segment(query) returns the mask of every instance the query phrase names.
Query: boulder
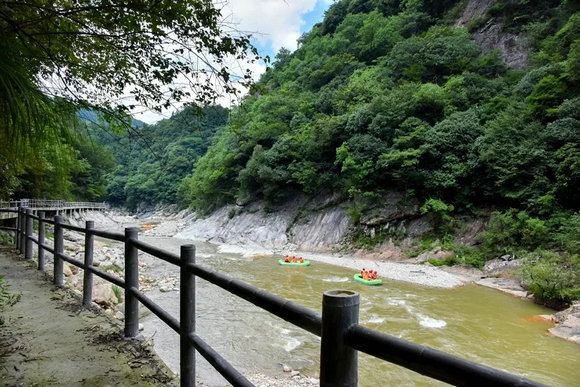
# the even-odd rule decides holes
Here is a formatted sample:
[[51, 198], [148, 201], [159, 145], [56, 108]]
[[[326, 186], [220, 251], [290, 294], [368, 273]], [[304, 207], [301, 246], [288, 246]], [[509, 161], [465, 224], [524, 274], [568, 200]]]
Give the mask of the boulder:
[[[79, 242], [79, 243], [84, 241], [84, 237], [81, 235], [77, 233], [68, 232], [64, 232], [64, 236], [63, 234], [64, 239], [73, 242]], [[78, 249], [79, 247], [77, 246], [73, 246]]]
[[377, 201], [377, 206], [366, 211], [360, 219], [360, 224], [367, 226], [375, 226], [390, 223], [388, 222], [399, 220], [413, 218], [419, 215], [419, 208], [418, 203], [407, 199], [403, 193], [393, 191], [385, 194], [382, 199]]
[[77, 266], [73, 265], [67, 265], [69, 269], [72, 273], [74, 275], [78, 274], [79, 272], [79, 268]]
[[554, 317], [558, 325], [548, 330], [552, 335], [580, 344], [580, 301], [576, 301], [571, 307], [563, 311], [556, 313]]
[[570, 307], [566, 309], [555, 314], [554, 317], [557, 323], [562, 323], [569, 316], [573, 316], [579, 318], [580, 318], [580, 301], [575, 301]]
[[407, 262], [411, 263], [415, 263], [419, 264], [424, 263], [431, 259], [435, 259], [442, 260], [452, 257], [454, 253], [450, 251], [435, 249], [437, 250], [428, 251], [421, 254], [414, 258], [407, 260]]
[[507, 259], [511, 256], [503, 256], [486, 262], [484, 266], [483, 270], [486, 275], [497, 275], [506, 271], [517, 269], [521, 266], [521, 261], [514, 259]]
[[112, 284], [100, 279], [94, 282], [93, 289], [93, 301], [102, 307], [107, 308], [111, 308], [119, 302], [115, 294], [112, 289]]
[[71, 266], [67, 264], [65, 264], [63, 268], [63, 272], [66, 277], [70, 277], [74, 274], [73, 273], [71, 269]]
[[528, 297], [527, 291], [523, 288], [519, 282], [513, 279], [503, 278], [484, 278], [476, 281], [477, 284], [499, 290], [517, 297], [524, 298]]

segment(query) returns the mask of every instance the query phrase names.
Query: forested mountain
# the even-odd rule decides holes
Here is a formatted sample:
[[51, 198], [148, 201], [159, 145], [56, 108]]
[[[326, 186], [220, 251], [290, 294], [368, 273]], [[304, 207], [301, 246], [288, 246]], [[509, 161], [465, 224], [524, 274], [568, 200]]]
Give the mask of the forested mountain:
[[524, 70], [511, 70], [504, 64], [498, 51], [484, 52], [470, 36], [469, 30], [452, 25], [467, 2], [453, 1], [342, 0], [331, 6], [323, 21], [300, 39], [300, 47], [293, 53], [282, 51], [278, 54], [273, 68], [265, 74], [241, 107], [235, 111], [227, 128], [198, 164], [189, 182], [191, 205], [203, 211], [237, 200], [263, 199], [280, 203], [297, 192], [314, 193], [324, 189], [340, 190], [353, 197], [372, 197], [394, 186], [424, 200], [433, 196], [464, 210], [483, 204], [511, 206], [537, 212], [576, 207], [580, 204], [578, 157], [578, 83], [580, 14], [574, 14], [573, 1], [499, 1], [484, 15], [471, 23], [475, 26], [502, 15], [504, 30], [526, 32], [531, 51], [530, 67]]
[[[25, 140], [15, 148], [9, 145], [9, 141], [3, 142], [0, 148], [0, 198], [50, 198], [70, 200], [82, 200], [95, 201], [104, 200], [106, 192], [106, 176], [115, 166], [114, 157], [98, 142], [92, 141], [85, 136], [86, 132], [83, 122], [79, 122], [73, 111], [65, 121], [67, 125], [44, 137], [40, 135], [33, 142]], [[62, 119], [62, 117], [56, 118], [49, 113], [43, 119]], [[4, 140], [0, 134], [0, 143]]]
[[115, 205], [125, 206], [130, 209], [136, 209], [138, 205], [154, 205], [158, 203], [176, 203], [178, 199], [177, 195], [181, 180], [190, 173], [198, 158], [205, 153], [213, 138], [227, 122], [228, 110], [219, 106], [209, 106], [200, 110], [194, 107], [187, 107], [169, 118], [152, 125], [143, 125], [121, 135], [94, 128], [93, 133], [101, 144], [113, 154], [117, 162], [115, 169], [109, 176], [107, 187], [107, 200]]
[[[580, 15], [577, 2], [562, 0], [433, 1], [429, 0], [341, 0], [330, 6], [323, 21], [301, 37], [297, 51], [280, 50], [274, 63], [232, 115], [228, 124], [185, 181], [188, 204], [204, 214], [227, 203], [262, 200], [269, 205], [279, 205], [298, 194], [340, 193], [349, 201], [354, 222], [390, 190], [403, 191], [409, 199], [421, 202], [421, 212], [432, 217], [435, 235], [426, 236], [422, 248], [429, 248], [435, 238], [456, 254], [452, 258], [432, 264], [466, 263], [481, 267], [486, 260], [508, 253], [525, 258], [524, 281], [539, 299], [565, 303], [580, 296], [580, 214], [580, 99], [577, 92], [580, 73]], [[458, 246], [451, 241], [459, 223], [456, 215], [478, 216], [495, 209], [479, 247]], [[370, 234], [360, 234], [365, 245], [380, 243], [386, 236], [381, 228]]]

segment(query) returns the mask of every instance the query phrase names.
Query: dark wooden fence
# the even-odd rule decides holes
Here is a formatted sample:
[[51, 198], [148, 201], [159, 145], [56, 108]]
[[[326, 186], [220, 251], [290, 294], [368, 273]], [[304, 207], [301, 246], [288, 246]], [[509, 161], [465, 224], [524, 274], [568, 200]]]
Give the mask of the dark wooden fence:
[[[179, 256], [138, 240], [138, 228], [126, 228], [124, 234], [95, 230], [93, 222], [87, 221], [85, 227], [78, 227], [66, 224], [60, 215], [46, 220], [43, 211], [34, 216], [31, 209], [16, 209], [0, 210], [17, 213], [16, 227], [0, 227], [4, 230], [14, 232], [16, 247], [26, 260], [32, 259], [34, 242], [38, 247], [38, 270], [44, 270], [45, 264], [44, 251], [52, 253], [54, 258], [53, 281], [58, 287], [64, 284], [63, 265], [65, 261], [84, 270], [82, 305], [91, 305], [93, 274], [98, 276], [124, 289], [125, 303], [124, 337], [135, 338], [139, 333], [138, 303], [142, 304], [157, 316], [180, 336], [180, 380], [182, 386], [195, 386], [195, 351], [199, 352], [225, 379], [235, 386], [251, 386], [254, 385], [198, 335], [195, 330], [195, 278], [199, 277], [321, 338], [320, 367], [320, 386], [356, 386], [358, 382], [358, 352], [363, 352], [449, 384], [464, 386], [539, 386], [536, 382], [499, 370], [482, 365], [436, 350], [372, 330], [359, 325], [359, 296], [356, 292], [338, 290], [324, 292], [322, 300], [322, 314], [238, 280], [196, 264], [194, 245], [182, 245]], [[138, 269], [138, 251], [143, 251], [180, 268], [180, 314], [179, 319], [169, 314], [139, 290]], [[124, 279], [103, 271], [93, 265], [93, 241], [95, 236], [125, 243], [125, 262]], [[64, 254], [63, 229], [82, 233], [85, 237], [84, 262], [77, 260]], [[52, 247], [45, 243], [45, 224], [54, 225], [54, 243]], [[33, 236], [33, 222], [38, 222], [38, 237]], [[393, 384], [385, 379], [384, 385]]]

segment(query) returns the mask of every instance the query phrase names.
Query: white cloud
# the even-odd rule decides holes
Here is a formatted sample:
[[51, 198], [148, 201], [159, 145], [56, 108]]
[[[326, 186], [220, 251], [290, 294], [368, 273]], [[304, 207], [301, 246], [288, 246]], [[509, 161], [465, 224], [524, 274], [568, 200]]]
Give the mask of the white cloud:
[[[216, 6], [221, 8], [224, 21], [242, 33], [251, 33], [259, 46], [268, 48], [273, 55], [282, 47], [293, 50], [297, 47], [297, 40], [301, 35], [305, 24], [304, 15], [311, 11], [315, 8], [317, 0], [234, 0], [226, 1], [216, 0]], [[183, 105], [178, 104], [160, 113], [137, 108], [133, 113], [134, 117], [148, 123], [153, 123], [161, 119], [169, 117]], [[257, 80], [266, 68], [263, 62], [252, 63], [237, 63], [240, 67], [252, 69], [253, 79]], [[217, 102], [225, 106], [236, 105], [239, 101], [228, 95], [223, 95]], [[239, 86], [240, 95], [245, 94], [247, 90]], [[319, 0], [330, 3], [334, 0]], [[232, 62], [232, 69], [237, 66]]]
[[[183, 103], [176, 103], [171, 108], [167, 109], [160, 113], [150, 110], [137, 107], [132, 112], [133, 117], [140, 120], [151, 124], [163, 119], [168, 118], [174, 113], [183, 107]], [[240, 84], [235, 84], [235, 86], [238, 91], [238, 97], [224, 93], [221, 96], [216, 102], [218, 104], [225, 107], [230, 107], [236, 105], [241, 101], [241, 97], [247, 93], [247, 89]], [[240, 63], [236, 62], [237, 65], [251, 70], [254, 80], [258, 80], [260, 76], [266, 69], [266, 65], [261, 61], [257, 61], [253, 63]], [[180, 78], [172, 85], [175, 86], [180, 83], [187, 89], [187, 82]], [[228, 67], [234, 68], [234, 62]], [[129, 104], [129, 102], [134, 103], [132, 99], [125, 103]], [[218, 89], [220, 85], [215, 85], [214, 88]]]
[[292, 50], [296, 48], [297, 44], [296, 40], [300, 37], [302, 27], [304, 23], [303, 16], [314, 9], [317, 0], [232, 0], [225, 4], [222, 12], [226, 19], [234, 23], [239, 30], [253, 33], [255, 39], [262, 45], [271, 47], [275, 54], [282, 46]]

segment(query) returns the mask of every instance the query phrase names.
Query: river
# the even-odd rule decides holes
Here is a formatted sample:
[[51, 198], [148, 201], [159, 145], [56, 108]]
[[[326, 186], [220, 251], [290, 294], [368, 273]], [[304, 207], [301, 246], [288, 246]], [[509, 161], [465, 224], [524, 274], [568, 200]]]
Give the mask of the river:
[[[279, 266], [273, 256], [257, 256], [250, 258], [234, 253], [221, 253], [215, 245], [196, 241], [198, 263], [216, 269], [278, 295], [320, 311], [322, 292], [332, 289], [349, 289], [361, 294], [360, 320], [365, 326], [495, 367], [519, 374], [552, 386], [576, 386], [580, 377], [580, 346], [551, 336], [546, 332], [551, 324], [529, 318], [535, 315], [553, 313], [548, 309], [494, 290], [474, 285], [467, 285], [451, 289], [433, 288], [396, 281], [387, 281], [380, 287], [368, 287], [352, 282], [353, 270], [315, 262], [308, 268], [289, 268]], [[286, 364], [308, 376], [317, 377], [320, 339], [275, 317], [203, 280], [197, 279], [197, 332], [229, 361], [245, 373], [280, 376], [282, 364]], [[359, 366], [359, 386], [398, 385], [428, 386], [438, 383], [413, 372], [361, 354]], [[173, 370], [178, 371], [178, 336], [151, 313], [143, 313], [144, 336], [153, 337], [156, 351]], [[145, 255], [142, 259], [148, 266], [142, 272], [156, 278], [168, 276], [178, 278], [178, 268]], [[175, 316], [179, 315], [179, 291], [161, 292], [157, 287], [149, 292], [150, 297]], [[205, 385], [223, 385], [228, 384], [198, 355], [197, 366], [199, 377]], [[181, 244], [193, 242], [174, 238], [143, 237], [146, 242], [177, 253]]]

